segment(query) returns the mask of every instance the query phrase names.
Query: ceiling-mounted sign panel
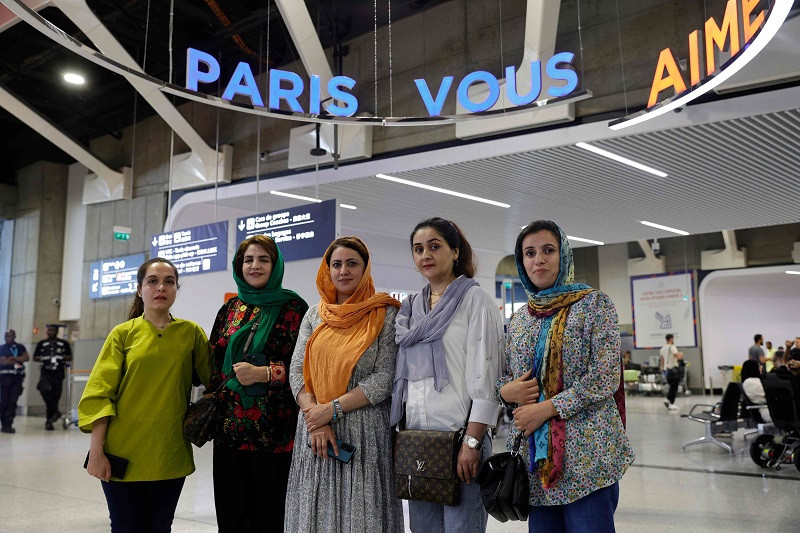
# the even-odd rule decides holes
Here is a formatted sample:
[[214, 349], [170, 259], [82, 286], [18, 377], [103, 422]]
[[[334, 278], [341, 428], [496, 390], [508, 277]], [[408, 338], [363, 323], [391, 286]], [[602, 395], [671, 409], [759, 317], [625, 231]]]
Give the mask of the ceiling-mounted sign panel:
[[136, 293], [137, 275], [138, 268], [145, 260], [145, 253], [141, 253], [121, 257], [92, 262], [90, 266], [90, 273], [89, 298], [94, 299], [130, 295]]
[[151, 258], [160, 257], [171, 261], [176, 267], [180, 275], [199, 274], [227, 269], [228, 221], [214, 223], [151, 236]]
[[285, 261], [292, 261], [322, 257], [330, 243], [338, 237], [337, 206], [336, 200], [328, 200], [317, 203], [306, 204], [282, 210], [263, 213], [237, 219], [236, 226], [237, 243], [254, 235], [263, 234], [271, 237], [278, 245]]

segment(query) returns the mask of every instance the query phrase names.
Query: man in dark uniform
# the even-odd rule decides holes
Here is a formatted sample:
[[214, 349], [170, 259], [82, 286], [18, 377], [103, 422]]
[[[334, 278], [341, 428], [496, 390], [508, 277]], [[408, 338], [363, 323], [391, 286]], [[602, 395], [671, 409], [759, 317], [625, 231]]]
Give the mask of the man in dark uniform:
[[13, 434], [17, 431], [12, 427], [17, 407], [17, 401], [22, 392], [22, 385], [25, 375], [25, 371], [23, 363], [29, 360], [29, 354], [24, 346], [15, 342], [16, 335], [15, 331], [11, 329], [5, 332], [5, 344], [0, 347], [0, 432]]
[[63, 415], [58, 409], [65, 372], [65, 362], [72, 360], [70, 345], [67, 341], [56, 337], [58, 330], [57, 326], [52, 324], [46, 324], [47, 339], [40, 341], [37, 345], [34, 352], [34, 360], [42, 363], [41, 378], [37, 386], [46, 404], [46, 414], [47, 418], [45, 426], [47, 430], [54, 430], [53, 424]]

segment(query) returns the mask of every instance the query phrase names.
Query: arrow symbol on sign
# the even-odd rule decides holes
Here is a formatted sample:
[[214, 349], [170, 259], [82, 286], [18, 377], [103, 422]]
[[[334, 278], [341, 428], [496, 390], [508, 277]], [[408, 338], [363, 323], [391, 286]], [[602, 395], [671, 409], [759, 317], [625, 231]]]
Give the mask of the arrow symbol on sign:
[[243, 231], [245, 227], [245, 224], [243, 220], [242, 219], [238, 225], [238, 229], [241, 231]]
[[152, 245], [155, 246], [157, 245], [158, 241], [158, 240], [155, 236], [152, 241]]

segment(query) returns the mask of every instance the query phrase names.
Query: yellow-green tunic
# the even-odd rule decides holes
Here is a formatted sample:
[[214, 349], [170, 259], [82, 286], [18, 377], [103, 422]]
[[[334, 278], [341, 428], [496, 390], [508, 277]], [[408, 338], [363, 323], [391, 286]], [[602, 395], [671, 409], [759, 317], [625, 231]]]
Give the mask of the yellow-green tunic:
[[140, 317], [116, 326], [108, 336], [92, 370], [78, 406], [79, 419], [78, 424], [82, 431], [90, 432], [94, 421], [106, 416], [110, 417], [104, 448], [105, 452], [128, 459], [129, 465], [123, 481], [152, 481], [179, 478], [190, 474], [195, 470], [191, 445], [182, 435], [182, 422], [190, 397], [192, 382], [192, 367], [196, 370], [203, 383], [207, 385], [210, 372], [210, 347], [204, 331], [196, 324], [188, 320], [175, 319], [163, 330], [158, 330], [149, 322]]

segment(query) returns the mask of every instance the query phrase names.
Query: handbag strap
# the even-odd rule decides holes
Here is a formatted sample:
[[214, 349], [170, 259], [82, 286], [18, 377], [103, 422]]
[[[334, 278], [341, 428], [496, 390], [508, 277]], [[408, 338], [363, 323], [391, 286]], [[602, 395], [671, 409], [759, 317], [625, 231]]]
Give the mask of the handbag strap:
[[522, 441], [524, 437], [524, 433], [523, 432], [519, 432], [515, 438], [513, 447], [512, 452], [512, 454], [519, 454]]

